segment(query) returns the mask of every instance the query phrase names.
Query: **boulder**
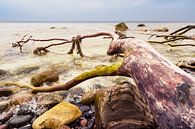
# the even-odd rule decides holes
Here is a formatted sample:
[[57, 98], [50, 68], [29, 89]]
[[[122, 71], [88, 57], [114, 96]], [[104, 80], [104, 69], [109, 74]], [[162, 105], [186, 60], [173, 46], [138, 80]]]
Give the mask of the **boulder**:
[[113, 86], [115, 87], [110, 87], [102, 89], [97, 92], [95, 96], [95, 100], [96, 118], [96, 129], [134, 129], [143, 128], [145, 129], [152, 128], [156, 125], [154, 121], [150, 111], [148, 107], [144, 101], [141, 97], [139, 91], [136, 86], [133, 85], [129, 83], [124, 83], [124, 84]]
[[68, 102], [61, 102], [43, 114], [34, 121], [32, 125], [33, 129], [46, 129], [44, 128], [54, 129], [58, 128], [66, 124], [68, 124], [72, 122], [81, 116], [82, 114], [78, 107]]
[[38, 74], [33, 76], [31, 79], [31, 84], [34, 86], [40, 86], [44, 83], [49, 82], [55, 82], [59, 80], [59, 73], [55, 70], [50, 70], [52, 69], [48, 70], [42, 72]]

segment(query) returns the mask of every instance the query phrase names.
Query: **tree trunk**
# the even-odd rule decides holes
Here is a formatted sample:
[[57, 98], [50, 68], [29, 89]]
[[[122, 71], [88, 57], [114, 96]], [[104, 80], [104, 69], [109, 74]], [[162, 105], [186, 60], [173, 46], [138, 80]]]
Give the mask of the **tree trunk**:
[[117, 40], [112, 42], [107, 53], [110, 55], [116, 54], [125, 53], [125, 59], [123, 64], [120, 69], [120, 73], [121, 72], [126, 74], [134, 79], [141, 92], [142, 96], [145, 99], [151, 110], [155, 119], [159, 125], [159, 129], [186, 129], [190, 128], [195, 129], [195, 79], [173, 64], [163, 57], [158, 53], [148, 44], [142, 41], [134, 39], [123, 39], [121, 40]]

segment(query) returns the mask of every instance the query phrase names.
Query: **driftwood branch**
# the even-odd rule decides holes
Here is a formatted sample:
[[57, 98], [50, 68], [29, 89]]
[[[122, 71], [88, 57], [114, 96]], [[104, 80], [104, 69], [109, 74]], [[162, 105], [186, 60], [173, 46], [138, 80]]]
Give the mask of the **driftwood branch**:
[[2, 86], [9, 85], [13, 85], [22, 88], [26, 88], [31, 89], [33, 93], [42, 92], [51, 92], [61, 90], [67, 90], [86, 80], [96, 77], [103, 76], [125, 76], [125, 74], [120, 73], [120, 68], [122, 64], [123, 63], [117, 63], [119, 64], [114, 64], [110, 66], [98, 66], [94, 69], [90, 71], [86, 72], [85, 72], [70, 80], [63, 84], [59, 84], [51, 86], [43, 87], [36, 87], [29, 85], [22, 84], [15, 82], [0, 82], [0, 85]]
[[[162, 38], [162, 37], [166, 40], [160, 41], [156, 41], [150, 40], [147, 42], [151, 43], [155, 43], [162, 44], [170, 42], [173, 42], [179, 40], [191, 40], [195, 41], [195, 37], [183, 35], [184, 34], [192, 29], [195, 29], [195, 25], [190, 25], [185, 27], [184, 27], [177, 30], [173, 32], [168, 35], [164, 35], [152, 34], [151, 35], [149, 38], [149, 39], [155, 36], [157, 38]], [[195, 46], [194, 44], [177, 44], [179, 45], [167, 44], [172, 47], [183, 46]]]
[[[77, 54], [80, 54], [81, 57], [85, 56], [84, 55], [81, 48], [81, 44], [82, 40], [88, 38], [92, 38], [102, 36], [106, 36], [112, 39], [112, 40], [117, 39], [120, 37], [117, 34], [104, 32], [100, 32], [98, 33], [87, 35], [82, 35], [84, 36], [78, 35], [74, 37], [70, 40], [60, 38], [44, 39], [32, 39], [32, 36], [29, 36], [29, 38], [25, 40], [24, 39], [28, 36], [26, 35], [20, 40], [15, 43], [12, 43], [12, 47], [20, 47], [20, 51], [22, 54], [22, 48], [24, 45], [25, 44], [31, 41], [45, 42], [52, 41], [63, 41], [65, 42], [51, 44], [44, 47], [38, 47], [32, 52], [36, 55], [44, 55], [48, 53], [50, 51], [48, 50], [47, 49], [53, 46], [64, 45], [62, 44], [72, 43], [72, 46], [68, 53], [68, 54], [72, 54], [75, 48], [77, 48]], [[127, 37], [125, 38], [129, 38], [131, 37]]]

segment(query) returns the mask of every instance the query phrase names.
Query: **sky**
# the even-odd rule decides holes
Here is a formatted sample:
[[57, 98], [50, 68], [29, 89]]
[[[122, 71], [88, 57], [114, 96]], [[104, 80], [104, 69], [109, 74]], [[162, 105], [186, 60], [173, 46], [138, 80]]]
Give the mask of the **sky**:
[[0, 21], [195, 21], [195, 0], [0, 0]]

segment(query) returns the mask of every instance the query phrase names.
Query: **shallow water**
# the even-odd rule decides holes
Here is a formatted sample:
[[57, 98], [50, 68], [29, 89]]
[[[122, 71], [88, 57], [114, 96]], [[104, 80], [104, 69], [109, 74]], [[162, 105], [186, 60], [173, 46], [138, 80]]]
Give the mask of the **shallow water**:
[[[71, 55], [66, 54], [70, 47], [70, 44], [59, 46], [55, 46], [49, 49], [51, 51], [48, 55], [44, 56], [36, 56], [31, 53], [36, 47], [41, 46], [45, 46], [51, 43], [58, 43], [56, 42], [31, 42], [25, 45], [23, 49], [24, 53], [20, 53], [18, 48], [12, 48], [11, 43], [15, 42], [21, 39], [25, 34], [32, 35], [36, 39], [59, 38], [65, 38], [70, 39], [78, 34], [90, 34], [101, 31], [112, 32], [114, 31], [114, 25], [117, 23], [0, 23], [0, 69], [7, 70], [13, 75], [5, 80], [12, 81], [18, 81], [22, 82], [29, 83], [32, 75], [48, 68], [54, 64], [61, 64], [68, 65], [68, 72], [61, 74], [59, 82], [63, 82], [73, 77], [82, 72], [93, 68], [97, 65], [103, 65], [112, 64], [109, 60], [111, 57], [107, 56], [106, 53], [110, 40], [100, 38], [86, 39], [82, 41], [82, 48], [85, 55], [92, 58], [86, 58], [81, 59], [77, 54]], [[153, 47], [163, 55], [175, 63], [180, 60], [185, 59], [191, 58], [195, 58], [195, 47], [180, 47], [172, 48], [167, 45], [156, 44], [152, 44]], [[193, 23], [145, 23], [148, 29], [153, 29], [160, 26], [169, 28], [170, 32], [176, 29]], [[107, 77], [105, 78], [98, 78], [90, 80], [81, 84], [84, 87], [89, 87], [93, 84], [99, 83], [105, 86], [111, 85], [113, 78]], [[136, 25], [140, 23], [128, 23], [129, 29], [126, 35], [133, 36], [139, 39], [147, 40], [149, 36], [138, 33]], [[28, 74], [26, 73], [18, 75], [19, 74], [13, 74], [17, 72], [16, 71], [25, 67], [34, 67], [36, 66], [41, 68]], [[192, 35], [195, 33], [194, 29], [187, 34]], [[185, 42], [193, 42], [191, 41], [177, 41], [182, 43]], [[51, 27], [55, 27], [55, 29], [51, 29]], [[150, 33], [155, 33], [153, 32], [147, 32]]]

